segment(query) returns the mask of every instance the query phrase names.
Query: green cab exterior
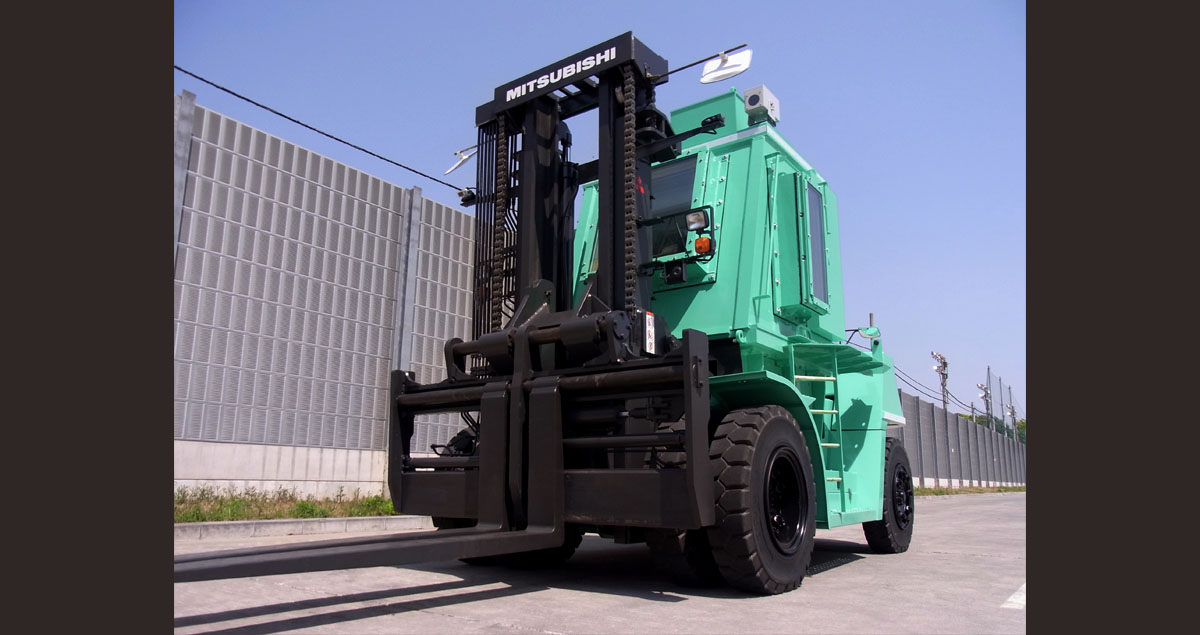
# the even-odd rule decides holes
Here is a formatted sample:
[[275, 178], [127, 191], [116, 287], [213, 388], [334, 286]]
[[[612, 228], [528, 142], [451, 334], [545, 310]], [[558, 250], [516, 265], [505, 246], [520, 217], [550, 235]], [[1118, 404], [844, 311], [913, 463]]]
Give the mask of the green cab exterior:
[[[707, 333], [712, 347], [736, 345], [741, 371], [712, 377], [710, 392], [714, 411], [773, 404], [789, 409], [804, 433], [817, 481], [817, 524], [824, 528], [881, 519], [886, 426], [904, 424], [891, 358], [883, 352], [881, 339], [872, 339], [869, 353], [846, 343], [837, 198], [827, 181], [795, 151], [770, 121], [752, 122], [736, 89], [670, 112], [673, 130], [690, 131], [711, 115], [722, 114], [727, 124], [712, 134], [700, 134], [683, 141], [681, 156], [654, 166], [652, 209], [668, 195], [663, 207], [709, 210], [709, 227], [688, 233], [682, 250], [655, 256], [650, 310], [665, 319], [677, 337], [687, 328]], [[585, 184], [575, 232], [576, 303], [595, 268], [595, 234], [597, 223], [597, 191], [595, 182]], [[684, 259], [687, 281], [667, 280], [665, 264]], [[712, 240], [710, 254], [696, 253], [695, 240], [703, 236]], [[659, 173], [664, 175], [663, 186], [655, 190]], [[666, 187], [666, 174], [673, 175], [669, 194]], [[686, 175], [693, 175], [688, 199]]]

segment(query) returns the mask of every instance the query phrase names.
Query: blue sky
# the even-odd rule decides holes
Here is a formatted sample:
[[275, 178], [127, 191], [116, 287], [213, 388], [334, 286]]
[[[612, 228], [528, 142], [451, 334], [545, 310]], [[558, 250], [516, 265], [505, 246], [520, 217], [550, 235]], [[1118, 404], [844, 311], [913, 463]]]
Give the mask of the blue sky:
[[[750, 71], [712, 86], [698, 83], [699, 68], [682, 71], [658, 90], [658, 106], [666, 112], [725, 91], [765, 84], [781, 100], [780, 131], [830, 183], [839, 199], [847, 326], [865, 325], [871, 311], [899, 368], [932, 389], [939, 387], [930, 352], [936, 349], [949, 359], [949, 392], [982, 408], [975, 383], [984, 382], [987, 365], [1013, 387], [1019, 417], [1026, 415], [1026, 3], [998, 0], [959, 1], [606, 2], [392, 2], [357, 0], [175, 0], [174, 63], [323, 130], [457, 185], [473, 185], [474, 163], [443, 178], [455, 151], [475, 143], [474, 110], [501, 84], [628, 30], [676, 67], [744, 42], [755, 52]], [[327, 139], [173, 70], [174, 89], [195, 92], [197, 103], [405, 187], [419, 186], [425, 196], [453, 205], [458, 197], [448, 188]], [[574, 125], [577, 161], [595, 158], [594, 133]]]

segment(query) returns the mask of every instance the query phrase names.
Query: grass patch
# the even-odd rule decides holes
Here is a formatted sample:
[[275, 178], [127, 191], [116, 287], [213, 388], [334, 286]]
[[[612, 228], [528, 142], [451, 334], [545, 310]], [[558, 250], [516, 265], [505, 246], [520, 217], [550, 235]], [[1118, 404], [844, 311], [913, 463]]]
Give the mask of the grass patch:
[[964, 487], [954, 488], [942, 487], [924, 488], [918, 487], [914, 488], [914, 494], [918, 496], [938, 496], [964, 494], [997, 493], [1014, 492], [1026, 492], [1026, 486], [1001, 486], [999, 487]]
[[182, 485], [174, 490], [174, 523], [218, 521], [377, 516], [396, 515], [391, 500], [380, 496], [361, 497], [357, 489], [352, 497], [347, 497], [341, 488], [333, 499], [318, 499], [312, 496], [300, 497], [292, 490], [279, 489], [273, 492], [259, 491], [252, 487], [239, 492], [228, 488], [221, 490], [208, 486], [187, 487]]

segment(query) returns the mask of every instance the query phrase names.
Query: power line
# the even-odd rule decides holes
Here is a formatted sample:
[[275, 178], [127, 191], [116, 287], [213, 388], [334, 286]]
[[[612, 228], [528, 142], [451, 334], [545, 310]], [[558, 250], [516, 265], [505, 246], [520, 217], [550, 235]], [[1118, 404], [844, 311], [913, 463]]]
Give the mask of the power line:
[[[896, 377], [922, 395], [936, 401], [941, 397], [933, 394], [938, 391], [925, 385], [917, 380], [897, 366], [893, 364], [893, 369], [898, 373]], [[958, 407], [970, 410], [970, 406], [954, 395], [947, 390], [947, 392]], [[853, 342], [847, 342], [851, 345], [866, 351], [871, 351], [869, 347]], [[922, 392], [921, 387], [926, 390]], [[918, 384], [921, 388], [917, 388]]]
[[897, 367], [894, 367], [897, 371], [902, 374], [910, 380], [921, 385], [922, 387], [931, 392], [937, 392], [937, 389], [934, 389], [925, 385], [918, 380], [902, 370]]
[[911, 383], [906, 379], [903, 376], [897, 375], [897, 379], [898, 379], [910, 387], [916, 392], [920, 395], [936, 401], [939, 397], [923, 391], [919, 388]]
[[[934, 389], [925, 385], [901, 369], [897, 366], [894, 366], [896, 371], [902, 374], [910, 380], [919, 384], [927, 390], [934, 393], [938, 392], [937, 389]], [[957, 406], [968, 409], [971, 407], [947, 389], [947, 393], [951, 398], [951, 399]]]
[[[897, 366], [893, 368], [899, 373], [908, 379], [920, 385], [928, 391], [932, 393], [938, 392], [937, 389], [930, 388], [917, 380]], [[955, 404], [960, 407], [969, 409], [970, 406], [957, 397], [947, 389], [947, 393]]]
[[270, 107], [260, 103], [187, 70], [177, 65], [172, 65], [175, 69], [227, 93], [313, 131], [391, 164], [453, 189], [457, 192], [463, 192], [466, 188], [459, 187], [414, 169], [316, 128]]
[[948, 389], [946, 394], [949, 394], [951, 398], [955, 403], [961, 407], [966, 408], [970, 408], [970, 406], [957, 397], [952, 393]]

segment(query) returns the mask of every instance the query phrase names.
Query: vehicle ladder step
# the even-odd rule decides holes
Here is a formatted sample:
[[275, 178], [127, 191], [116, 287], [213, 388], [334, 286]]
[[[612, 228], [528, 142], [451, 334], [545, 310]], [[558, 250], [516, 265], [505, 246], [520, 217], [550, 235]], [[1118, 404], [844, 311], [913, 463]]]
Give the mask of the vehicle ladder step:
[[843, 478], [837, 477], [829, 477], [825, 479], [830, 482], [841, 482]]
[[815, 376], [799, 375], [795, 375], [795, 380], [798, 381], [828, 382], [832, 382], [836, 381], [836, 377], [826, 376]]
[[838, 414], [838, 410], [813, 409], [809, 411], [813, 414], [829, 414], [836, 415]]
[[840, 447], [840, 444], [836, 443], [820, 443], [820, 447], [831, 448], [836, 448]]

